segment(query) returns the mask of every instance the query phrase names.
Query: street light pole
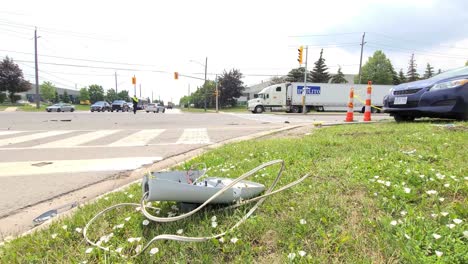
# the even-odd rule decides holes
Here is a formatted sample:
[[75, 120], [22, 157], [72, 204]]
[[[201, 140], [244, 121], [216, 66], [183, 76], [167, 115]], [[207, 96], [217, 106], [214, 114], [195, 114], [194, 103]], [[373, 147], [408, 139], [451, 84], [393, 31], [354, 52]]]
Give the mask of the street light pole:
[[216, 91], [215, 89], [216, 97], [216, 113], [218, 113], [218, 100], [219, 96], [218, 85], [218, 78], [217, 74], [215, 78], [216, 86]]
[[206, 93], [206, 89], [207, 73], [207, 62], [208, 58], [206, 56], [205, 65], [205, 71], [204, 86], [204, 110], [206, 113], [207, 109]]
[[38, 62], [37, 43], [37, 27], [34, 32], [34, 37], [35, 55], [35, 76], [36, 90], [35, 88], [36, 95], [35, 93], [36, 108], [39, 109], [40, 107], [40, 101], [39, 86], [38, 67]]

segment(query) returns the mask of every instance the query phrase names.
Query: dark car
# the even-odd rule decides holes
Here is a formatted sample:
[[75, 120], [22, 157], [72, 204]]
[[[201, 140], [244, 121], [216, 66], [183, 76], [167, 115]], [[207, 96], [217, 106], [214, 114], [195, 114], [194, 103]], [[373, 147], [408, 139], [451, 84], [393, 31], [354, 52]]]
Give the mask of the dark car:
[[129, 110], [129, 108], [126, 102], [127, 101], [121, 100], [115, 100], [112, 104], [111, 112], [116, 111], [128, 112]]
[[394, 117], [397, 122], [406, 121], [412, 121], [416, 118], [427, 117], [446, 118], [468, 120], [468, 67], [463, 67], [441, 73], [431, 78], [424, 80], [401, 84], [390, 90], [390, 94], [384, 97], [384, 111]]
[[92, 112], [96, 111], [98, 112], [111, 111], [111, 105], [107, 102], [103, 101], [99, 101], [90, 106], [90, 111]]

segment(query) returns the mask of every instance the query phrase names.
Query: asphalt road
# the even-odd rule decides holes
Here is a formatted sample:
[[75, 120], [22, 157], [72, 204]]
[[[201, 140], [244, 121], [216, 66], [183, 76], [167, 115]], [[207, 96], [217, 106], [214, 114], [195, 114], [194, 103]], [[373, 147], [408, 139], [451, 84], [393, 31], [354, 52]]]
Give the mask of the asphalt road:
[[[177, 108], [160, 114], [139, 112], [135, 115], [131, 113], [102, 113], [78, 112], [70, 113], [0, 112], [0, 200], [0, 219], [9, 217], [28, 207], [117, 175], [122, 171], [134, 170], [146, 164], [151, 164], [191, 150], [230, 139], [293, 125], [316, 122], [333, 123], [342, 122], [346, 113], [319, 115], [299, 115], [295, 114], [281, 115], [266, 114], [204, 113], [181, 113]], [[386, 115], [374, 116], [374, 120], [388, 118]]]

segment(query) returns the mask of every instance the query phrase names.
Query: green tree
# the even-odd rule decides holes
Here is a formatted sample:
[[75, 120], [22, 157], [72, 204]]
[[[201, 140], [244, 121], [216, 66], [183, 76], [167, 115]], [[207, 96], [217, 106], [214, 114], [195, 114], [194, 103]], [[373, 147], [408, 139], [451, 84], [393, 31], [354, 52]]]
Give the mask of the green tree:
[[320, 53], [320, 56], [318, 60], [314, 63], [315, 65], [313, 70], [312, 71], [312, 82], [317, 83], [328, 83], [330, 76], [327, 72], [328, 68], [325, 64], [325, 60], [323, 57], [323, 48]]
[[[300, 68], [295, 68], [290, 71], [285, 79], [286, 82], [304, 82], [304, 74], [305, 68], [303, 67], [298, 67]], [[307, 76], [307, 82], [312, 82], [312, 72], [310, 71], [308, 71]]]
[[118, 99], [118, 95], [115, 90], [116, 89], [108, 89], [106, 93], [105, 99], [110, 102], [114, 102], [113, 101]]
[[416, 62], [414, 58], [414, 53], [413, 53], [409, 62], [409, 64], [407, 74], [407, 78], [408, 82], [410, 82], [415, 81], [419, 79], [419, 75], [416, 68], [417, 66]]
[[43, 99], [44, 99], [47, 101], [51, 102], [54, 100], [55, 96], [56, 87], [54, 86], [52, 82], [46, 82], [48, 81], [44, 82], [40, 86], [40, 93]]
[[58, 93], [56, 89], [54, 93], [54, 97], [53, 101], [54, 103], [58, 103], [60, 100], [59, 94]]
[[426, 79], [431, 78], [433, 75], [434, 77], [434, 68], [428, 63], [427, 62], [426, 70], [424, 74], [424, 77], [422, 78]]
[[391, 65], [392, 77], [392, 83], [393, 85], [397, 85], [401, 83], [400, 79], [397, 72], [394, 70], [393, 65]]
[[[368, 81], [372, 81], [373, 84], [393, 84], [393, 67], [390, 61], [386, 56], [380, 49], [374, 52], [373, 57], [369, 57], [367, 62], [363, 66], [361, 70], [361, 84], [367, 84]], [[355, 76], [355, 83], [359, 83], [359, 76]]]
[[269, 80], [271, 84], [271, 85], [284, 83], [285, 82], [285, 78], [277, 76], [270, 78], [270, 80]]
[[102, 86], [95, 84], [89, 86], [88, 90], [91, 103], [95, 103], [95, 102], [104, 100], [104, 90]]
[[70, 103], [70, 96], [69, 96], [67, 91], [65, 90], [63, 94], [63, 102], [66, 103]]
[[32, 86], [29, 81], [26, 81], [23, 76], [23, 73], [19, 66], [13, 62], [13, 60], [6, 56], [0, 64], [0, 92], [8, 92], [8, 96], [13, 104], [20, 98], [15, 94], [30, 90]]
[[405, 83], [407, 81], [402, 69], [401, 68], [398, 74], [398, 76], [400, 83]]
[[117, 95], [117, 99], [127, 101], [127, 102], [131, 101], [129, 95], [129, 94], [127, 90], [124, 90], [120, 91]]
[[344, 77], [344, 75], [341, 70], [341, 66], [339, 66], [336, 76], [335, 74], [331, 79], [331, 83], [348, 83], [348, 82]]
[[[242, 93], [245, 88], [242, 80], [243, 76], [241, 72], [237, 69], [233, 69], [228, 72], [227, 73], [225, 69], [219, 80], [218, 88], [219, 92], [219, 103], [221, 107], [232, 106], [236, 106], [237, 102], [236, 98], [239, 98], [242, 94]], [[212, 97], [214, 93], [214, 86], [210, 90]], [[207, 90], [210, 87], [206, 87]]]
[[82, 101], [90, 100], [90, 97], [88, 89], [85, 87], [83, 88], [81, 88], [79, 92], [79, 100]]

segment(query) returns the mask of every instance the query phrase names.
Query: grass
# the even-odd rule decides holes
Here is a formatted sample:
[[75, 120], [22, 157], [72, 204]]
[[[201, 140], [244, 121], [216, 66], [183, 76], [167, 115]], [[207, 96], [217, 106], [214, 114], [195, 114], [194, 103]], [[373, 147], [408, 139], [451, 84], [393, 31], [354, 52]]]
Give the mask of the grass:
[[[224, 112], [237, 112], [235, 113], [243, 112], [247, 113], [248, 111], [246, 107], [247, 106], [235, 106], [237, 107], [223, 108], [219, 109], [219, 111]], [[180, 108], [183, 112], [199, 113], [203, 113], [206, 111], [202, 108]], [[214, 109], [209, 108], [206, 112], [211, 113], [216, 112], [216, 110]]]
[[[243, 263], [257, 262], [262, 263], [342, 263], [467, 263], [468, 223], [468, 168], [466, 164], [468, 154], [464, 148], [468, 142], [468, 123], [456, 123], [455, 127], [443, 127], [427, 122], [401, 124], [391, 123], [329, 127], [313, 130], [311, 135], [286, 138], [270, 138], [237, 143], [207, 153], [183, 165], [178, 169], [186, 169], [192, 164], [204, 161], [209, 169], [208, 174], [214, 176], [236, 177], [264, 162], [276, 159], [285, 159], [286, 171], [277, 186], [281, 186], [309, 172], [312, 176], [300, 185], [270, 198], [242, 225], [224, 237], [224, 242], [217, 240], [198, 243], [181, 243], [170, 241], [156, 241], [150, 248], [159, 248], [158, 254], [150, 255], [148, 249], [134, 263], [222, 263], [226, 262]], [[94, 249], [89, 253], [85, 253], [89, 247], [75, 228], [82, 228], [91, 217], [108, 206], [123, 202], [138, 202], [141, 196], [141, 187], [137, 183], [126, 190], [106, 195], [104, 199], [78, 209], [73, 217], [54, 222], [48, 229], [6, 243], [0, 250], [0, 263], [35, 263], [50, 262], [77, 263], [84, 261], [91, 263], [120, 263], [125, 262], [114, 249], [122, 247], [122, 254], [131, 255], [139, 244], [144, 244], [157, 234], [175, 234], [181, 228], [186, 236], [209, 236], [226, 230], [239, 220], [250, 207], [226, 211], [204, 210], [183, 221], [168, 223], [151, 223], [147, 226], [142, 225], [144, 217], [133, 208], [116, 209], [97, 221], [88, 232], [91, 238], [96, 241], [113, 231], [114, 235], [105, 245], [111, 248], [111, 253]], [[250, 179], [269, 185], [275, 176], [277, 167], [265, 169]], [[162, 208], [160, 215], [167, 215], [175, 203], [161, 202], [158, 206]], [[213, 229], [210, 218], [216, 214], [218, 226]], [[141, 237], [142, 241], [130, 243], [126, 240], [131, 237]], [[114, 226], [124, 223], [124, 228], [112, 230]], [[300, 257], [302, 250], [306, 255]]]

